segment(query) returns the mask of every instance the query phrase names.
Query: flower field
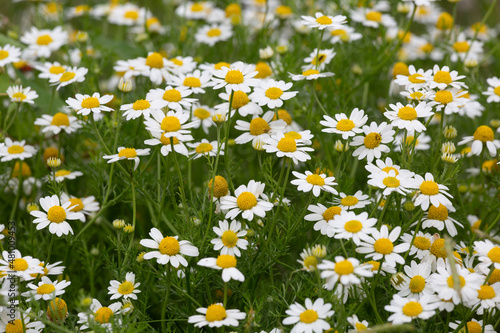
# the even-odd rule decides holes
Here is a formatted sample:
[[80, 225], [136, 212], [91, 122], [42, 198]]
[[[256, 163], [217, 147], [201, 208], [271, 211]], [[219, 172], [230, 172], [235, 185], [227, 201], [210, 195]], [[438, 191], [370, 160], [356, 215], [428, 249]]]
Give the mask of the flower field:
[[415, 332], [490, 333], [500, 331], [500, 89], [500, 6], [497, 0], [414, 0], [392, 1], [362, 0], [224, 0], [216, 1], [150, 0], [35, 1], [3, 0], [0, 10], [0, 225], [0, 333], [81, 332], [241, 332], [271, 333]]

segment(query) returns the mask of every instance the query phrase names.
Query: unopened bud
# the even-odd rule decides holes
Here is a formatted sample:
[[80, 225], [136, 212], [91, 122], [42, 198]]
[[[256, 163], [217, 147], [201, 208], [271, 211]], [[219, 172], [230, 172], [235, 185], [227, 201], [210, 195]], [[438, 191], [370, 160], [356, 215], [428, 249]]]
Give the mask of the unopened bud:
[[52, 168], [55, 168], [60, 166], [61, 164], [61, 159], [53, 157], [49, 157], [47, 161], [47, 165]]
[[457, 129], [454, 127], [450, 125], [449, 125], [444, 128], [443, 133], [444, 137], [449, 140], [452, 139], [456, 138], [457, 134]]
[[498, 119], [494, 119], [490, 120], [490, 126], [494, 128], [496, 128], [500, 127], [500, 120]]
[[126, 225], [124, 220], [120, 219], [115, 219], [112, 223], [113, 227], [116, 229], [121, 229], [125, 227], [125, 225]]
[[39, 210], [39, 206], [35, 203], [29, 203], [26, 207], [27, 212], [29, 213], [33, 211], [37, 211]]
[[124, 80], [124, 78], [121, 78], [118, 84], [118, 89], [123, 92], [130, 92], [133, 88], [133, 83], [131, 79]]
[[146, 253], [147, 252], [143, 252], [139, 253], [136, 259], [136, 260], [138, 263], [142, 263], [144, 260], [144, 256]]
[[458, 158], [453, 155], [449, 153], [443, 153], [441, 157], [442, 161], [448, 163], [453, 164], [457, 162]]
[[126, 233], [133, 233], [135, 229], [134, 228], [132, 225], [128, 224], [123, 228], [123, 231]]
[[337, 140], [334, 145], [334, 149], [338, 152], [346, 151], [350, 148], [349, 147], [348, 143], [346, 143], [345, 147], [341, 140]]
[[444, 153], [453, 154], [456, 150], [456, 148], [453, 142], [444, 142], [441, 148], [441, 153], [444, 154]]
[[271, 58], [274, 54], [274, 53], [273, 49], [269, 46], [268, 46], [264, 49], [259, 49], [259, 57], [264, 60]]

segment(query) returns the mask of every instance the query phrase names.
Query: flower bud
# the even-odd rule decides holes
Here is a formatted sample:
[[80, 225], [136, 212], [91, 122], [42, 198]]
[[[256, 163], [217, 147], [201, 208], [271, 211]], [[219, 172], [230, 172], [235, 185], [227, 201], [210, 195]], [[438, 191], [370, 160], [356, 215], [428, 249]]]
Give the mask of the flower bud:
[[115, 219], [112, 223], [113, 227], [116, 229], [121, 229], [125, 227], [125, 221], [121, 219]]
[[118, 89], [123, 92], [130, 92], [133, 88], [133, 83], [131, 79], [124, 80], [124, 78], [121, 78], [118, 84]]
[[259, 49], [259, 57], [264, 60], [271, 58], [274, 54], [274, 53], [273, 49], [269, 46], [268, 46], [264, 49]]
[[47, 165], [52, 168], [55, 168], [60, 166], [61, 164], [61, 159], [53, 157], [49, 157], [47, 161]]
[[450, 125], [449, 125], [444, 128], [443, 133], [444, 137], [449, 140], [454, 139], [457, 135], [457, 129], [454, 127]]

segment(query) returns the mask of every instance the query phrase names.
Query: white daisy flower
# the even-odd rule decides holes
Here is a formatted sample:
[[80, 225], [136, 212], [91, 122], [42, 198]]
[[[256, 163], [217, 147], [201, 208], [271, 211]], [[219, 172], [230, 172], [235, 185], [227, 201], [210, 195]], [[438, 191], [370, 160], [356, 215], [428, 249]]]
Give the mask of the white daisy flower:
[[336, 29], [328, 29], [328, 33], [324, 35], [324, 40], [328, 40], [331, 44], [344, 43], [349, 43], [360, 39], [364, 36], [362, 34], [355, 31], [355, 29], [349, 26], [343, 26], [342, 28]]
[[478, 315], [483, 315], [484, 312], [493, 309], [492, 311], [495, 312], [498, 308], [498, 304], [500, 301], [500, 282], [497, 282], [491, 285], [485, 284], [481, 285], [478, 290], [478, 294], [477, 298], [470, 302], [471, 307], [475, 309]]
[[284, 101], [293, 98], [299, 91], [288, 91], [293, 85], [291, 82], [285, 83], [285, 81], [277, 81], [270, 79], [261, 82], [260, 86], [256, 86], [253, 93], [249, 96], [252, 100], [252, 101], [256, 102], [261, 106], [266, 106], [271, 109], [282, 106]]
[[479, 266], [482, 271], [488, 272], [492, 266], [496, 269], [500, 269], [500, 246], [496, 245], [489, 240], [482, 241], [474, 241], [474, 251], [477, 251], [479, 261], [481, 262]]
[[63, 192], [61, 194], [61, 203], [63, 204], [67, 202], [71, 202], [71, 207], [70, 211], [75, 212], [80, 212], [84, 215], [80, 220], [83, 222], [85, 222], [87, 216], [94, 214], [100, 209], [99, 203], [96, 201], [94, 196], [84, 197], [80, 197], [69, 196], [67, 193]]
[[110, 281], [110, 285], [108, 288], [108, 294], [113, 295], [109, 298], [112, 300], [117, 299], [121, 297], [124, 299], [138, 299], [136, 294], [142, 292], [136, 288], [140, 287], [140, 283], [135, 281], [135, 274], [132, 272], [128, 272], [126, 275], [125, 281], [121, 282], [114, 280]]
[[194, 104], [192, 108], [192, 118], [196, 125], [192, 128], [197, 128], [202, 127], [205, 134], [209, 134], [209, 128], [213, 126], [215, 124], [212, 120], [213, 109], [206, 105], [204, 105]]
[[354, 195], [347, 195], [341, 191], [340, 198], [334, 198], [333, 203], [338, 205], [342, 208], [346, 210], [350, 210], [355, 209], [362, 208], [370, 204], [371, 202], [368, 195], [363, 194], [359, 189]]
[[338, 206], [330, 206], [329, 208], [319, 203], [316, 205], [309, 205], [308, 210], [313, 214], [308, 214], [303, 218], [307, 221], [316, 221], [313, 227], [314, 230], [319, 231], [324, 235], [326, 235], [330, 238], [334, 236], [334, 230], [331, 225], [329, 221], [333, 221], [334, 217], [338, 215], [342, 212], [342, 208]]
[[17, 86], [9, 86], [6, 91], [8, 95], [12, 102], [19, 102], [23, 103], [34, 104], [34, 99], [38, 98], [39, 96], [36, 91], [30, 89], [32, 88], [28, 87], [24, 88], [22, 87], [24, 86], [21, 85]]
[[398, 102], [396, 105], [390, 104], [389, 106], [391, 110], [387, 109], [383, 116], [387, 117], [391, 121], [392, 125], [401, 129], [405, 129], [408, 131], [412, 131], [421, 132], [426, 130], [426, 128], [417, 118], [424, 118], [432, 116], [434, 113], [431, 106], [424, 102], [419, 103], [415, 108], [410, 104], [404, 105]]
[[431, 204], [437, 207], [441, 204], [448, 207], [452, 206], [451, 201], [447, 197], [453, 198], [447, 191], [448, 187], [444, 185], [436, 183], [434, 180], [434, 176], [430, 173], [426, 173], [424, 178], [417, 174], [414, 177], [413, 188], [419, 189], [418, 193], [414, 199], [414, 206], [421, 206], [422, 210], [427, 210]]
[[178, 241], [178, 236], [171, 236], [163, 237], [162, 233], [157, 228], [152, 228], [149, 234], [152, 239], [141, 239], [140, 244], [148, 248], [154, 249], [157, 251], [150, 251], [144, 255], [144, 259], [148, 260], [153, 258], [157, 259], [158, 264], [165, 265], [170, 262], [173, 267], [176, 268], [180, 265], [187, 267], [188, 263], [183, 255], [194, 257], [199, 255], [198, 249], [187, 240]]
[[134, 166], [134, 170], [136, 170], [139, 164], [140, 160], [138, 156], [146, 156], [150, 155], [150, 148], [142, 149], [119, 147], [118, 150], [118, 154], [112, 155], [104, 155], [103, 158], [108, 160], [107, 164], [108, 163], [111, 163], [116, 162], [120, 160], [132, 160], [135, 162]]
[[332, 49], [327, 49], [319, 50], [316, 48], [303, 61], [307, 64], [302, 66], [302, 70], [305, 71], [312, 69], [323, 71], [325, 68], [331, 61], [336, 54]]
[[205, 94], [205, 88], [212, 86], [210, 81], [211, 75], [209, 71], [201, 71], [197, 68], [194, 72], [186, 74], [180, 73], [177, 75], [173, 75], [169, 76], [168, 80], [168, 84], [174, 86], [182, 86], [190, 89], [193, 93], [198, 94]]
[[395, 246], [394, 243], [399, 237], [401, 231], [401, 227], [396, 227], [389, 233], [387, 226], [383, 225], [380, 230], [381, 231], [375, 229], [371, 231], [371, 235], [364, 238], [359, 247], [356, 248], [356, 252], [366, 254], [365, 257], [377, 260], [384, 258], [388, 265], [395, 267], [397, 263], [402, 264], [406, 263], [400, 253], [406, 252], [409, 249], [410, 245], [406, 243], [400, 244]]
[[467, 143], [472, 142], [470, 154], [475, 155], [480, 155], [485, 145], [489, 153], [492, 157], [497, 155], [497, 150], [500, 149], [500, 140], [494, 140], [494, 133], [490, 126], [482, 125], [476, 129], [473, 136], [467, 136], [462, 139], [457, 145], [462, 145]]
[[283, 325], [294, 325], [291, 331], [293, 333], [308, 332], [321, 333], [330, 329], [330, 324], [325, 320], [330, 317], [333, 316], [334, 312], [331, 304], [327, 303], [326, 304], [322, 298], [315, 299], [314, 303], [308, 298], [305, 299], [305, 307], [298, 303], [291, 304], [289, 310], [285, 310], [288, 317], [283, 320]]
[[435, 106], [437, 111], [441, 111], [449, 115], [449, 114], [460, 113], [460, 109], [468, 102], [467, 96], [468, 92], [466, 91], [455, 88], [452, 88], [448, 90], [441, 90], [431, 93], [427, 98], [431, 101], [427, 104], [430, 106]]
[[0, 259], [0, 272], [8, 272], [13, 275], [19, 277], [23, 281], [27, 281], [32, 280], [36, 278], [37, 274], [43, 273], [43, 267], [40, 266], [40, 260], [37, 259], [30, 256], [23, 257], [17, 249], [11, 252], [3, 251], [2, 254], [3, 259]]
[[431, 295], [423, 295], [420, 299], [412, 298], [403, 298], [397, 294], [395, 294], [392, 299], [390, 305], [385, 305], [384, 310], [394, 313], [389, 316], [388, 320], [395, 325], [411, 322], [414, 318], [427, 319], [435, 315], [435, 311], [436, 305], [433, 303], [434, 299]]
[[67, 65], [64, 65], [56, 61], [54, 62], [46, 62], [42, 64], [38, 65], [35, 66], [36, 69], [40, 71], [39, 78], [50, 79], [54, 77], [56, 77], [60, 74], [64, 73], [68, 67]]
[[132, 103], [121, 105], [120, 110], [124, 111], [122, 115], [128, 121], [132, 119], [135, 119], [141, 116], [148, 120], [153, 110], [158, 110], [162, 108], [152, 106], [152, 101], [151, 96], [144, 99], [140, 99]]
[[338, 185], [334, 181], [336, 177], [327, 177], [324, 173], [318, 174], [314, 174], [309, 171], [305, 171], [305, 175], [295, 171], [292, 171], [293, 175], [297, 178], [291, 181], [291, 185], [298, 185], [297, 191], [308, 192], [312, 190], [313, 196], [318, 197], [322, 191], [324, 191], [335, 194], [339, 194], [332, 186]]
[[225, 254], [237, 256], [241, 256], [240, 248], [244, 250], [247, 250], [248, 241], [243, 238], [248, 232], [245, 230], [241, 230], [241, 223], [234, 220], [229, 225], [228, 221], [224, 220], [225, 221], [219, 221], [219, 227], [213, 227], [213, 231], [221, 238], [216, 238], [211, 240], [211, 243], [214, 244], [214, 250], [219, 251], [220, 249], [221, 254]]
[[[478, 320], [473, 318], [465, 324], [468, 328], [462, 328], [465, 332], [474, 333], [472, 332], [491, 333], [497, 333], [491, 324], [483, 325], [483, 321], [482, 320]], [[461, 323], [462, 325], [461, 321], [455, 321], [457, 322], [450, 323], [450, 327], [452, 330], [456, 330]]]
[[60, 237], [69, 233], [73, 234], [73, 231], [70, 225], [66, 220], [80, 220], [85, 218], [81, 212], [74, 212], [70, 210], [74, 207], [71, 201], [65, 202], [64, 204], [60, 205], [59, 197], [56, 195], [40, 198], [40, 204], [43, 210], [47, 212], [36, 210], [29, 213], [36, 218], [33, 223], [37, 224], [36, 230], [40, 230], [48, 226], [50, 233], [55, 234]]
[[[194, 159], [199, 158], [203, 156], [211, 157], [216, 156], [219, 148], [219, 144], [217, 140], [210, 142], [206, 139], [202, 139], [201, 142], [195, 143], [186, 143], [191, 148], [196, 149], [189, 154], [192, 154]], [[225, 142], [221, 142], [220, 145], [220, 155], [224, 155]]]
[[225, 254], [221, 254], [216, 258], [207, 258], [201, 259], [198, 263], [198, 265], [211, 268], [213, 269], [222, 270], [222, 279], [224, 282], [228, 282], [232, 279], [244, 282], [245, 278], [243, 274], [236, 268], [237, 260], [234, 255]]
[[122, 304], [118, 302], [113, 303], [108, 306], [104, 306], [96, 299], [92, 299], [92, 302], [90, 306], [90, 313], [88, 314], [84, 312], [78, 314], [79, 319], [77, 323], [80, 324], [84, 324], [80, 328], [80, 330], [84, 330], [96, 326], [103, 328], [107, 332], [112, 332], [113, 328], [113, 322], [119, 324], [121, 321], [116, 322], [115, 315], [119, 314]]
[[374, 227], [377, 222], [377, 218], [368, 218], [368, 213], [364, 212], [358, 215], [351, 211], [342, 210], [339, 215], [338, 213], [329, 224], [336, 239], [351, 239], [356, 245], [360, 245], [362, 240], [369, 238], [368, 236], [376, 229]]
[[362, 127], [365, 136], [355, 136], [350, 144], [353, 146], [361, 146], [353, 152], [353, 156], [358, 158], [360, 160], [366, 157], [368, 162], [372, 162], [374, 158], [380, 158], [382, 152], [387, 153], [391, 151], [385, 143], [389, 143], [393, 141], [393, 137], [395, 133], [391, 125], [384, 122], [379, 125], [375, 122], [372, 122], [369, 126], [365, 125]]
[[167, 61], [167, 66], [170, 70], [172, 72], [177, 75], [177, 74], [184, 73], [184, 74], [193, 72], [197, 66], [197, 64], [191, 56], [184, 57], [180, 56], [175, 56], [177, 57], [172, 58]]
[[432, 238], [431, 234], [425, 233], [421, 231], [418, 231], [414, 238], [414, 232], [407, 233], [403, 234], [401, 238], [403, 242], [407, 243], [412, 246], [410, 248], [409, 255], [411, 256], [415, 255], [419, 260], [430, 255], [430, 250], [432, 242]]
[[[415, 138], [415, 132], [406, 132], [406, 147], [412, 147], [415, 145], [413, 150], [430, 150], [430, 143], [432, 139], [431, 137], [427, 135], [423, 132], [418, 135], [416, 139]], [[405, 141], [405, 133], [401, 133], [395, 136], [393, 147], [395, 152], [400, 152], [403, 148], [403, 144]], [[413, 143], [415, 139], [416, 141]]]
[[321, 72], [315, 69], [304, 70], [301, 74], [297, 74], [289, 73], [289, 75], [293, 81], [311, 80], [315, 80], [319, 78], [328, 77], [330, 77], [334, 75], [334, 73], [328, 72]]
[[45, 179], [45, 181], [50, 182], [52, 177], [56, 178], [54, 180], [58, 182], [61, 182], [67, 179], [68, 180], [73, 180], [83, 175], [83, 173], [79, 171], [74, 171], [63, 169], [61, 169], [52, 174], [49, 174]]
[[395, 165], [390, 157], [386, 157], [385, 161], [379, 159], [375, 160], [375, 165], [370, 162], [365, 166], [366, 170], [370, 172], [370, 175], [368, 175], [368, 178], [372, 178], [380, 172], [385, 172], [387, 175], [391, 170], [394, 171], [396, 176], [400, 175], [407, 178], [413, 177], [414, 173], [410, 171], [405, 169], [401, 169], [400, 165]]
[[430, 89], [436, 88], [440, 90], [443, 90], [450, 86], [457, 89], [465, 89], [468, 87], [464, 83], [459, 81], [465, 77], [465, 75], [458, 75], [458, 71], [450, 71], [450, 68], [447, 66], [443, 66], [441, 69], [438, 65], [434, 65], [433, 70], [433, 74], [428, 80], [428, 82]]
[[[431, 276], [433, 286], [440, 298], [444, 300], [451, 301], [456, 305], [462, 302], [462, 301], [467, 302], [474, 300], [478, 295], [478, 291], [484, 279], [482, 276], [476, 273], [472, 273], [467, 269], [455, 264], [454, 262], [450, 264], [455, 265], [457, 276], [454, 276], [449, 262], [445, 263], [441, 259], [437, 263], [437, 272]], [[455, 279], [461, 283], [455, 287]]]
[[88, 95], [76, 94], [74, 98], [69, 98], [65, 101], [69, 106], [79, 114], [85, 116], [91, 113], [98, 114], [101, 112], [106, 112], [113, 111], [113, 109], [104, 105], [110, 102], [114, 97], [113, 95], [103, 95], [101, 98], [100, 93], [96, 92], [91, 95], [93, 96]]
[[269, 137], [274, 134], [280, 132], [284, 132], [286, 127], [286, 123], [281, 119], [272, 121], [275, 114], [273, 111], [268, 111], [261, 117], [254, 115], [251, 121], [249, 122], [241, 120], [236, 121], [235, 129], [246, 132], [236, 138], [235, 141], [238, 144], [243, 144], [252, 141], [252, 145], [259, 141], [261, 141], [265, 138]]
[[[361, 321], [360, 322], [357, 316], [358, 315], [352, 315], [351, 317], [347, 317], [347, 320], [352, 327], [354, 328], [354, 332], [362, 332], [362, 331], [367, 329], [369, 325], [368, 321], [365, 320]], [[353, 330], [348, 331], [351, 332], [353, 332]]]
[[28, 45], [28, 49], [35, 57], [40, 58], [49, 58], [52, 52], [57, 51], [61, 46], [65, 45], [68, 41], [68, 33], [64, 31], [62, 27], [58, 26], [52, 30], [46, 29], [39, 30], [35, 27], [32, 26], [31, 29], [22, 36], [21, 35], [20, 41]]
[[164, 138], [168, 138], [175, 137], [180, 138], [186, 135], [190, 135], [190, 130], [188, 129], [196, 126], [196, 122], [188, 122], [190, 117], [189, 113], [181, 112], [169, 111], [165, 115], [162, 110], [155, 110], [151, 110], [151, 117], [145, 119], [144, 123], [148, 131], [152, 133], [155, 132], [163, 133]]
[[381, 25], [387, 27], [394, 27], [397, 25], [395, 20], [389, 15], [385, 14], [380, 11], [375, 7], [371, 8], [358, 8], [352, 11], [351, 12], [351, 19], [355, 22], [361, 23], [364, 26], [374, 28], [379, 28]]
[[21, 296], [29, 298], [32, 300], [39, 300], [41, 299], [46, 300], [50, 300], [65, 293], [65, 288], [71, 284], [71, 282], [65, 280], [52, 282], [48, 277], [42, 276], [40, 281], [38, 282], [38, 286], [32, 283], [28, 283], [27, 287], [31, 289], [24, 293], [23, 292]]
[[235, 309], [227, 310], [224, 307], [222, 303], [216, 303], [211, 305], [207, 308], [198, 308], [197, 312], [202, 314], [200, 315], [193, 315], [188, 318], [188, 323], [194, 324], [195, 327], [204, 327], [202, 326], [217, 327], [228, 326], [237, 327], [239, 324], [238, 320], [243, 320], [246, 316], [246, 314]]
[[263, 218], [268, 210], [269, 211], [273, 208], [273, 204], [260, 198], [263, 193], [266, 184], [259, 182], [255, 182], [254, 180], [250, 180], [247, 186], [241, 184], [235, 191], [235, 196], [228, 195], [221, 198], [221, 210], [229, 210], [224, 217], [234, 220], [241, 212], [243, 218], [250, 221], [254, 218], [254, 215]]
[[487, 103], [491, 103], [493, 102], [497, 103], [500, 102], [500, 79], [497, 77], [491, 77], [493, 78], [489, 78], [486, 80], [489, 86], [486, 91], [482, 93], [483, 95], [488, 96], [487, 99]]
[[27, 308], [27, 309], [22, 311], [22, 312], [15, 309], [11, 312], [12, 311], [4, 311], [0, 312], [0, 332], [13, 332], [34, 333], [38, 333], [42, 331], [46, 326], [40, 321], [32, 321], [32, 317], [30, 316], [31, 308]]
[[38, 151], [33, 146], [25, 144], [25, 140], [19, 141], [13, 141], [7, 137], [5, 139], [5, 145], [2, 144], [0, 147], [1, 162], [4, 162], [16, 159], [23, 161], [24, 159], [32, 157]]
[[364, 111], [356, 108], [351, 112], [351, 114], [348, 118], [345, 113], [335, 114], [335, 119], [326, 115], [322, 117], [326, 120], [320, 121], [320, 124], [326, 127], [322, 132], [331, 133], [342, 134], [342, 138], [346, 140], [350, 137], [362, 132], [362, 127], [366, 122], [368, 120], [368, 116], [364, 115]]
[[263, 148], [268, 153], [276, 153], [277, 157], [286, 157], [291, 158], [294, 163], [298, 164], [299, 161], [304, 162], [312, 158], [305, 152], [310, 151], [314, 151], [314, 149], [310, 147], [305, 147], [303, 143], [290, 137], [286, 137], [284, 133], [279, 133], [263, 139], [264, 144]]
[[258, 72], [254, 70], [254, 65], [247, 65], [240, 61], [232, 64], [228, 67], [225, 66], [218, 70], [212, 70], [212, 75], [213, 73], [212, 80], [214, 83], [214, 90], [226, 87], [232, 91], [236, 91], [239, 90], [247, 93], [251, 91], [250, 87], [254, 87], [259, 85], [260, 81], [254, 77], [256, 76]]
[[420, 69], [416, 70], [414, 65], [408, 66], [409, 76], [400, 74], [396, 76], [395, 83], [405, 87], [405, 90], [411, 90], [417, 91], [423, 88], [428, 88], [428, 82], [431, 78], [432, 70], [423, 71], [425, 69]]
[[380, 172], [376, 174], [371, 174], [371, 176], [367, 183], [370, 185], [383, 189], [382, 195], [387, 196], [395, 191], [405, 196], [410, 191], [409, 189], [413, 185], [412, 178], [405, 177], [399, 174], [397, 175], [395, 170], [390, 170], [389, 173], [384, 172]]
[[430, 277], [432, 272], [430, 263], [422, 262], [419, 264], [412, 260], [410, 265], [405, 265], [404, 270], [406, 274], [406, 277], [402, 283], [395, 288], [399, 290], [398, 296], [420, 299], [424, 295], [434, 295], [434, 289]]
[[[231, 110], [238, 110], [238, 112], [242, 117], [246, 117], [248, 115], [259, 115], [263, 113], [262, 108], [256, 103], [252, 101], [246, 93], [240, 90], [234, 90], [233, 93], [233, 99], [231, 105]], [[218, 97], [227, 102], [222, 103], [215, 106], [215, 109], [224, 111], [228, 112], [229, 108], [229, 104], [231, 93], [230, 89], [226, 87], [226, 93], [220, 93]]]
[[127, 4], [112, 6], [108, 18], [109, 22], [114, 24], [128, 26], [143, 26], [145, 22], [146, 8], [141, 8], [134, 4], [130, 3], [125, 3]]
[[303, 270], [309, 271], [310, 272], [315, 271], [318, 265], [318, 259], [322, 259], [326, 254], [326, 246], [317, 245], [311, 248], [306, 248], [302, 251], [300, 255], [302, 259], [296, 261], [303, 266]]
[[59, 134], [62, 130], [68, 134], [72, 133], [76, 131], [83, 126], [79, 120], [75, 116], [69, 116], [63, 112], [59, 112], [54, 115], [42, 115], [42, 117], [35, 120], [34, 124], [40, 126], [44, 126], [42, 133], [51, 132], [55, 135]]
[[310, 130], [300, 131], [295, 131], [291, 130], [290, 126], [286, 126], [288, 127], [284, 130], [287, 131], [284, 133], [285, 137], [294, 139], [297, 143], [301, 143], [307, 145], [311, 145], [312, 143], [312, 139], [314, 136], [311, 132]]
[[482, 56], [484, 52], [483, 49], [483, 42], [477, 40], [467, 39], [464, 33], [462, 32], [458, 34], [458, 35], [455, 41], [451, 47], [451, 55], [450, 60], [453, 62], [457, 62], [459, 59], [461, 62], [474, 61], [478, 61]]
[[163, 57], [160, 53], [156, 52], [149, 52], [146, 58], [141, 57], [132, 61], [131, 63], [135, 70], [139, 71], [141, 75], [149, 78], [153, 84], [158, 85], [162, 83], [164, 78], [166, 79], [170, 76], [167, 69], [167, 59]]
[[63, 73], [56, 75], [58, 76], [51, 77], [49, 81], [51, 85], [57, 85], [57, 90], [74, 82], [83, 82], [88, 71], [88, 69], [83, 67], [77, 68], [79, 67], [68, 67]]
[[199, 28], [194, 37], [197, 42], [202, 44], [206, 44], [212, 47], [217, 43], [221, 41], [227, 41], [233, 36], [233, 32], [231, 26], [225, 23], [219, 24], [214, 23], [214, 24], [202, 26], [203, 27]]
[[60, 265], [63, 261], [59, 261], [51, 264], [42, 262], [39, 263], [39, 266], [43, 268], [43, 269], [42, 273], [37, 274], [33, 274], [34, 277], [41, 278], [42, 276], [55, 275], [60, 275], [64, 272], [65, 266], [60, 266]]
[[160, 133], [162, 132], [149, 132], [155, 138], [145, 140], [143, 144], [150, 145], [162, 145], [160, 151], [163, 156], [167, 156], [172, 150], [171, 139], [173, 142], [173, 147], [175, 152], [187, 157], [189, 156], [189, 152], [186, 146], [185, 147], [184, 141], [190, 141], [194, 139], [191, 135], [183, 135], [176, 137], [171, 138], [165, 136], [166, 132]]
[[13, 63], [20, 61], [21, 57], [21, 49], [17, 47], [13, 46], [9, 44], [5, 44], [7, 45], [0, 46], [0, 67], [4, 67], [8, 64]]
[[458, 234], [455, 224], [458, 226], [463, 227], [461, 223], [450, 217], [449, 216], [449, 212], [455, 212], [456, 210], [451, 206], [446, 206], [442, 204], [438, 206], [431, 204], [428, 211], [424, 216], [422, 220], [422, 229], [433, 227], [440, 231], [445, 227], [448, 233], [453, 237]]
[[404, 91], [400, 92], [401, 95], [407, 98], [408, 101], [411, 102], [418, 103], [423, 100], [428, 100], [430, 95], [435, 91], [430, 91], [423, 89], [413, 88], [409, 88]]
[[141, 66], [144, 65], [140, 58], [136, 59], [122, 60], [118, 60], [113, 68], [114, 71], [121, 77], [125, 80], [127, 80], [137, 76], [140, 76], [143, 72], [144, 71], [140, 70]]
[[318, 265], [318, 269], [321, 270], [321, 278], [326, 279], [326, 283], [323, 287], [328, 290], [332, 290], [337, 283], [348, 286], [362, 283], [361, 282], [361, 278], [372, 277], [373, 273], [368, 265], [360, 265], [360, 261], [355, 258], [345, 258], [341, 256], [335, 256], [335, 262], [325, 260], [320, 264]]
[[146, 97], [147, 100], [151, 101], [151, 107], [155, 109], [161, 109], [167, 106], [169, 110], [173, 110], [181, 113], [184, 109], [189, 110], [191, 106], [197, 99], [187, 98], [186, 97], [192, 94], [192, 91], [186, 87], [180, 86], [176, 87], [168, 86], [164, 89], [153, 89], [149, 91]]
[[315, 17], [307, 16], [301, 16], [301, 23], [312, 28], [318, 28], [319, 30], [323, 30], [327, 28], [334, 29], [339, 29], [343, 28], [343, 26], [347, 21], [346, 16], [340, 15], [335, 16], [335, 17], [322, 14], [321, 12], [316, 12]]

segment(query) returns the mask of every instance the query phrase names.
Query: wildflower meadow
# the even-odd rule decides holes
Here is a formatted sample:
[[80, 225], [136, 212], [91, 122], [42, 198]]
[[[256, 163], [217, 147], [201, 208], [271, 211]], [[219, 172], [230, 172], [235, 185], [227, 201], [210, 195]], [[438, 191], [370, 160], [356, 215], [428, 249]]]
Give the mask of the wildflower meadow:
[[0, 0], [0, 333], [81, 332], [252, 332], [259, 333], [388, 332], [491, 333], [500, 331], [500, 5], [497, 0], [218, 0], [197, 2], [181, 0]]

